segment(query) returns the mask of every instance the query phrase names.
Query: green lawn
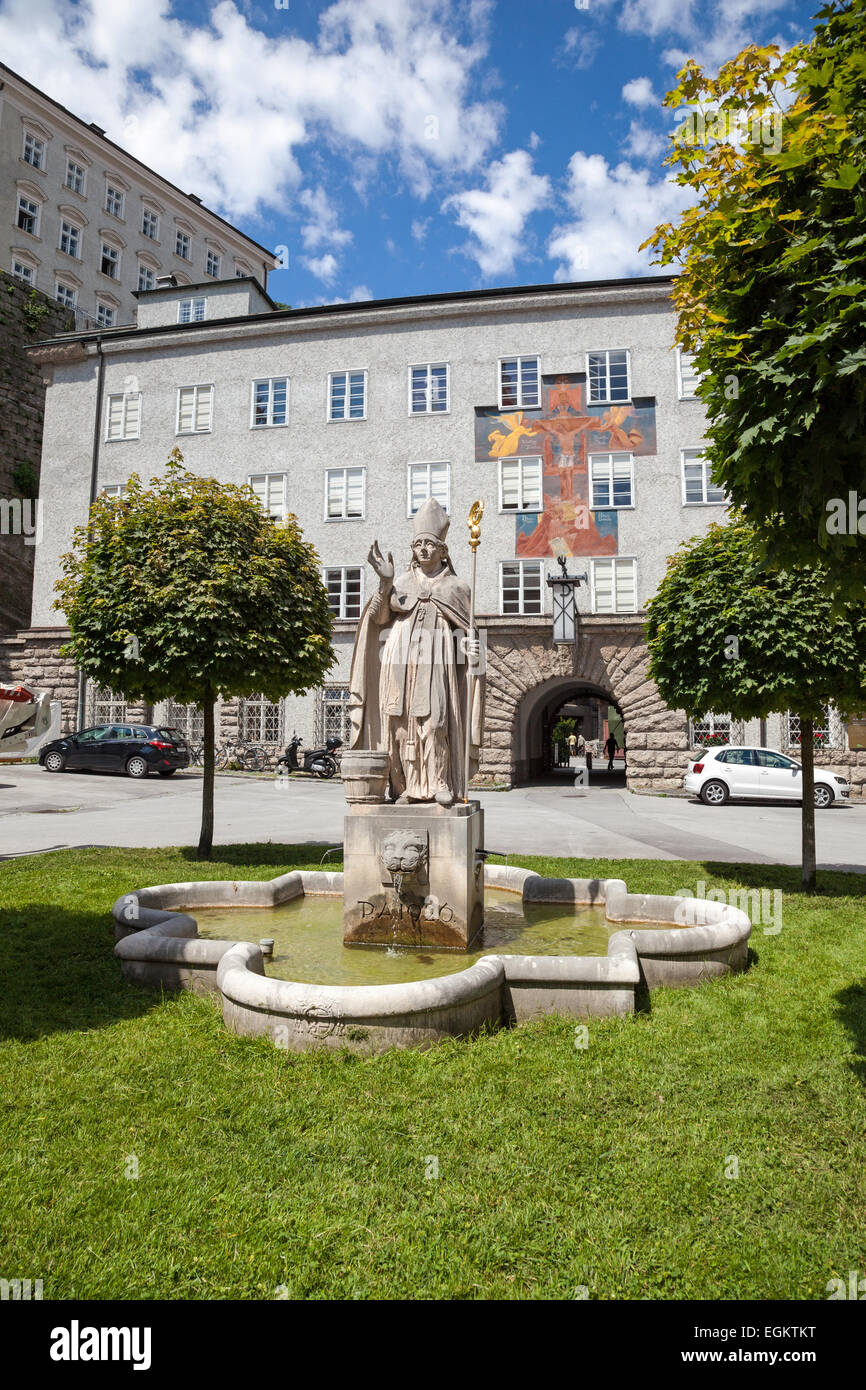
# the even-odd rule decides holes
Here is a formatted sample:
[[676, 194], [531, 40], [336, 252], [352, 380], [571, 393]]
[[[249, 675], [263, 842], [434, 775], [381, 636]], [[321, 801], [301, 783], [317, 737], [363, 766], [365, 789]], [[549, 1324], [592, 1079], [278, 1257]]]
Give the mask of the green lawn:
[[[148, 883], [196, 877], [270, 876], [294, 866], [318, 866], [321, 849], [267, 845], [218, 849], [212, 865], [199, 865], [188, 851], [103, 849], [54, 853], [0, 864], [2, 1064], [2, 1277], [43, 1278], [45, 1298], [271, 1298], [282, 1284], [293, 1298], [573, 1298], [582, 1285], [592, 1298], [825, 1298], [828, 1278], [866, 1269], [866, 986], [864, 982], [865, 877], [821, 873], [819, 894], [802, 896], [796, 869], [638, 861], [520, 860], [541, 872], [624, 877], [631, 889], [666, 893], [696, 882], [784, 889], [782, 933], [753, 933], [754, 958], [748, 974], [692, 990], [654, 992], [651, 1013], [590, 1024], [588, 1049], [575, 1049], [573, 1022], [556, 1019], [418, 1053], [394, 1052], [372, 1060], [345, 1053], [296, 1055], [226, 1033], [215, 1004], [185, 995], [164, 997], [124, 983], [112, 954], [111, 903], [119, 894]], [[139, 1178], [124, 1175], [136, 1157]]]

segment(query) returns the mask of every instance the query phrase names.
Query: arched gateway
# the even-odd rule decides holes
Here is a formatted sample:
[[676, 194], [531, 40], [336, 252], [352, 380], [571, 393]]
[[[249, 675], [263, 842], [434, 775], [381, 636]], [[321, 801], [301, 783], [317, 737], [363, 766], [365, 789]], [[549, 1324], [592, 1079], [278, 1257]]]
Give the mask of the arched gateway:
[[671, 789], [682, 786], [688, 748], [688, 723], [682, 711], [669, 710], [647, 673], [648, 656], [641, 627], [632, 621], [582, 619], [578, 639], [574, 644], [553, 645], [548, 622], [540, 622], [536, 631], [527, 631], [526, 618], [520, 627], [494, 620], [487, 627], [487, 697], [479, 778], [502, 785], [522, 782], [544, 770], [545, 763], [543, 742], [549, 715], [577, 691], [606, 700], [620, 712], [625, 729], [628, 754], [627, 783], [630, 789]]

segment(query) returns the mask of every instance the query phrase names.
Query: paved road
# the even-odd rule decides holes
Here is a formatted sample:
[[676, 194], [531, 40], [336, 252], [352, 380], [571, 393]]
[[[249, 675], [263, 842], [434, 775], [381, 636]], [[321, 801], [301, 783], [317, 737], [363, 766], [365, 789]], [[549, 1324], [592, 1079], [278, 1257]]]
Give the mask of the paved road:
[[[486, 845], [492, 850], [577, 857], [683, 859], [798, 864], [800, 855], [800, 809], [797, 805], [743, 804], [711, 808], [684, 798], [641, 795], [606, 786], [577, 791], [567, 777], [562, 783], [522, 787], [510, 792], [480, 792], [485, 814]], [[177, 774], [171, 781], [152, 778], [142, 783], [112, 774], [48, 774], [36, 766], [0, 766], [0, 856], [82, 845], [153, 846], [195, 844], [199, 833], [201, 780], [198, 774]], [[278, 784], [273, 777], [217, 776], [216, 843], [263, 841], [340, 844], [345, 806], [341, 786], [298, 778]], [[819, 865], [866, 871], [866, 805], [855, 804], [816, 813]]]

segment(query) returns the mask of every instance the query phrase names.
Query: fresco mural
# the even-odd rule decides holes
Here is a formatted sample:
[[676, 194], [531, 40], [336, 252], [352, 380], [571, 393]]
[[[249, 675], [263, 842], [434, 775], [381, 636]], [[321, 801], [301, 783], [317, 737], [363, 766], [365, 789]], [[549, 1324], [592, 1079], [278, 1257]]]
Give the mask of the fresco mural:
[[588, 414], [585, 405], [585, 373], [542, 377], [542, 408], [502, 413], [494, 407], [476, 407], [476, 461], [483, 462], [528, 455], [542, 457], [543, 509], [540, 513], [516, 513], [515, 555], [520, 558], [615, 555], [618, 551], [618, 511], [589, 509], [588, 454], [627, 451], [636, 456], [656, 454], [655, 402], [595, 407], [597, 414]]

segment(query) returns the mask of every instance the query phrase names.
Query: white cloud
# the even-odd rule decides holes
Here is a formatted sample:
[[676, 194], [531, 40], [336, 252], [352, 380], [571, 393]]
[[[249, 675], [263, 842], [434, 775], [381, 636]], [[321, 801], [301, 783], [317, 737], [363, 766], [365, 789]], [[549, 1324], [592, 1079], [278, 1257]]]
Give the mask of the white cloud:
[[588, 69], [592, 64], [602, 44], [601, 36], [595, 31], [578, 27], [574, 27], [566, 31], [564, 38], [564, 51], [573, 58], [573, 66], [580, 70]]
[[313, 275], [329, 284], [335, 279], [339, 264], [336, 257], [332, 253], [328, 252], [317, 258], [313, 257], [301, 257], [302, 263]]
[[304, 246], [307, 250], [315, 250], [323, 244], [338, 247], [348, 244], [352, 239], [352, 232], [338, 227], [337, 212], [324, 189], [320, 186], [313, 190], [306, 189], [301, 191], [298, 198], [300, 204], [308, 212], [310, 220], [302, 226], [301, 233]]
[[664, 151], [667, 143], [663, 136], [633, 120], [630, 124], [629, 132], [622, 146], [625, 153], [636, 160], [645, 162], [657, 160]]
[[413, 238], [420, 243], [424, 241], [432, 218], [426, 218], [424, 219], [414, 219], [411, 223], [410, 231]]
[[622, 89], [622, 97], [627, 103], [640, 108], [658, 104], [658, 99], [653, 89], [651, 80], [647, 77], [637, 77], [624, 85]]
[[447, 199], [442, 206], [442, 211], [455, 211], [457, 223], [470, 232], [470, 241], [462, 248], [477, 262], [484, 276], [501, 276], [512, 271], [516, 259], [524, 253], [523, 235], [527, 219], [550, 200], [550, 183], [549, 178], [532, 173], [532, 157], [526, 150], [514, 150], [489, 166], [486, 189], [466, 190]]
[[[655, 39], [669, 33], [676, 34], [681, 42], [662, 53], [663, 61], [677, 70], [690, 58], [712, 73], [751, 42], [767, 41], [762, 37], [765, 20], [772, 14], [792, 8], [793, 0], [714, 0], [713, 5], [698, 5], [695, 0], [627, 0], [620, 12], [618, 22], [622, 30]], [[789, 45], [785, 38], [775, 38], [783, 49]]]
[[638, 252], [638, 246], [659, 222], [676, 219], [691, 197], [690, 191], [666, 179], [654, 179], [649, 170], [637, 168], [625, 161], [612, 168], [601, 155], [577, 151], [569, 161], [569, 181], [566, 200], [573, 215], [571, 222], [556, 225], [548, 243], [548, 253], [560, 262], [556, 272], [556, 280], [604, 279], [663, 272], [660, 267], [651, 265], [649, 252]]
[[[232, 218], [248, 217], [267, 207], [291, 214], [293, 192], [302, 181], [301, 159], [308, 145], [323, 138], [339, 153], [395, 160], [415, 192], [428, 192], [436, 170], [451, 174], [472, 171], [495, 140], [503, 113], [499, 103], [476, 99], [477, 69], [486, 55], [487, 6], [458, 0], [432, 0], [421, 9], [413, 0], [337, 0], [322, 11], [315, 42], [295, 36], [291, 9], [280, 13], [284, 28], [273, 38], [254, 28], [232, 0], [201, 8], [207, 19], [199, 24], [173, 17], [170, 0], [120, 4], [112, 0], [6, 0], [0, 13], [0, 48], [5, 62], [88, 121], [97, 121], [111, 137], [180, 186]], [[435, 138], [431, 138], [430, 116], [436, 117]]]

